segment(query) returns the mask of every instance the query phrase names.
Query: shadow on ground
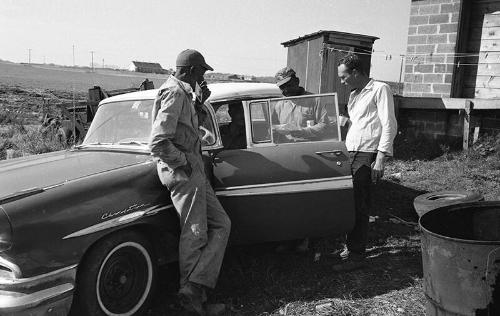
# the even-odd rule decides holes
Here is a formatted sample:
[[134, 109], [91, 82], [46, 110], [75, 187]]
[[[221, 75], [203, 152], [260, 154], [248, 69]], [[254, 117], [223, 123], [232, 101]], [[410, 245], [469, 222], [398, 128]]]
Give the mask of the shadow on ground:
[[[232, 247], [227, 250], [224, 264], [216, 290], [210, 295], [209, 300], [213, 302], [222, 302], [231, 307], [224, 315], [267, 315], [278, 314], [278, 309], [290, 302], [309, 302], [332, 298], [349, 299], [368, 298], [409, 287], [422, 277], [422, 269], [418, 228], [411, 224], [394, 221], [394, 216], [408, 222], [416, 222], [418, 218], [413, 208], [413, 199], [422, 193], [391, 182], [384, 181], [375, 188], [373, 199], [373, 214], [375, 221], [370, 224], [368, 258], [366, 267], [352, 271], [334, 272], [331, 267], [338, 261], [326, 255], [339, 247], [341, 239], [333, 237], [316, 240], [310, 253], [300, 254], [292, 252], [278, 254], [275, 250], [277, 244], [267, 244]], [[176, 280], [176, 265], [171, 265], [162, 270], [161, 281], [149, 315], [182, 315], [175, 302]], [[314, 261], [315, 252], [321, 253], [320, 261]]]

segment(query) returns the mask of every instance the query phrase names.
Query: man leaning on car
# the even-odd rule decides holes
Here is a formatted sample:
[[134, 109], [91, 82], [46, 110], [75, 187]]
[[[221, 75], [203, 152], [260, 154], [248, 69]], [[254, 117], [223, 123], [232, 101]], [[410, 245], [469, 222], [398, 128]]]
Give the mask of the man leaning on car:
[[152, 114], [153, 124], [150, 141], [151, 153], [157, 161], [157, 171], [162, 184], [169, 189], [172, 201], [180, 217], [181, 225], [179, 248], [180, 281], [179, 300], [184, 309], [199, 315], [205, 315], [206, 288], [214, 288], [219, 274], [230, 231], [231, 222], [216, 196], [205, 174], [201, 153], [201, 142], [198, 131], [199, 125], [198, 112], [202, 111], [203, 102], [207, 99], [210, 93], [204, 81], [204, 73], [208, 70], [214, 70], [205, 61], [204, 57], [196, 50], [189, 49], [181, 52], [176, 59], [176, 73], [170, 76], [160, 88], [155, 100]]

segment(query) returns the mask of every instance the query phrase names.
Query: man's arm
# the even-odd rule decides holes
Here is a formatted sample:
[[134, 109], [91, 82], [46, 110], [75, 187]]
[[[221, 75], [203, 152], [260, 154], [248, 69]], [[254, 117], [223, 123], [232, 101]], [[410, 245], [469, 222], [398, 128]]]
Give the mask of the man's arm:
[[376, 100], [378, 115], [382, 128], [381, 136], [377, 150], [378, 150], [376, 158], [372, 168], [372, 181], [376, 182], [383, 176], [385, 165], [386, 157], [393, 155], [393, 142], [397, 132], [397, 122], [395, 117], [394, 102], [392, 93], [388, 85], [383, 85], [376, 95]]
[[381, 135], [378, 147], [378, 151], [385, 152], [388, 156], [392, 156], [393, 152], [393, 142], [397, 132], [397, 122], [395, 117], [394, 102], [392, 93], [388, 85], [384, 85], [377, 91], [376, 98], [376, 102], [378, 114], [382, 129]]
[[183, 103], [186, 96], [179, 90], [165, 90], [160, 92], [155, 101], [155, 108], [159, 108], [156, 117], [154, 118], [149, 145], [150, 149], [152, 155], [160, 159], [172, 169], [186, 165], [187, 161], [184, 153], [177, 149], [177, 147], [172, 143], [172, 139], [175, 137], [178, 121], [181, 114]]
[[306, 127], [301, 129], [296, 132], [291, 134], [292, 136], [297, 137], [302, 137], [310, 139], [323, 137], [328, 131], [329, 125], [330, 124], [327, 113], [326, 104], [319, 102], [321, 100], [317, 100], [318, 104], [315, 105], [315, 122], [317, 123], [310, 127]]

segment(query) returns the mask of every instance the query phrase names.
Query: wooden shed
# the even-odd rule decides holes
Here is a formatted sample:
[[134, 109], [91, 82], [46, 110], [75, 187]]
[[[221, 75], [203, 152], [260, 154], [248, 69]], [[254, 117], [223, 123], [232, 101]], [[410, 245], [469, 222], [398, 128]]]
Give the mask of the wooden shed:
[[338, 60], [348, 52], [354, 52], [359, 53], [369, 72], [371, 61], [371, 54], [374, 41], [379, 38], [365, 35], [333, 31], [319, 31], [281, 43], [283, 46], [288, 48], [287, 65], [295, 70], [300, 80], [300, 84], [308, 91], [314, 93], [324, 93], [337, 92], [339, 105], [347, 105], [350, 90], [345, 86], [341, 84], [338, 78], [337, 73]]

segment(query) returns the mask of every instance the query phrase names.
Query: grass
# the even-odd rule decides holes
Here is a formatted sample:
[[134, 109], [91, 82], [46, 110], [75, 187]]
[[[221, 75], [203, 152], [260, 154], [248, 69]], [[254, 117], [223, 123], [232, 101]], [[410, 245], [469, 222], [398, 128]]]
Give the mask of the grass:
[[0, 129], [0, 159], [6, 159], [8, 150], [11, 150], [12, 155], [10, 158], [22, 157], [22, 156], [38, 154], [60, 150], [69, 148], [69, 145], [60, 141], [56, 130], [48, 130], [43, 133], [39, 131], [37, 127], [30, 126], [28, 127], [16, 121], [15, 118], [9, 118], [8, 121], [14, 120], [12, 124]]

